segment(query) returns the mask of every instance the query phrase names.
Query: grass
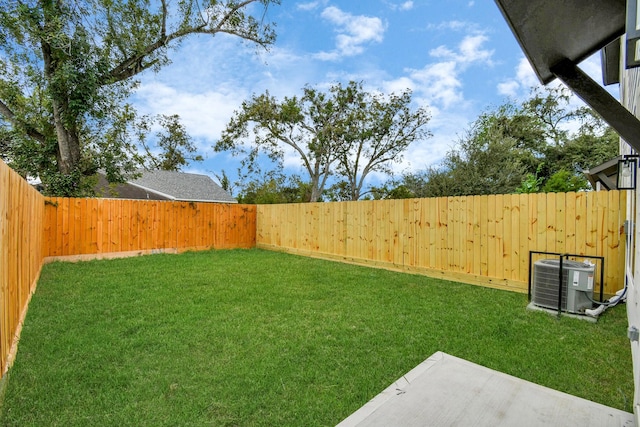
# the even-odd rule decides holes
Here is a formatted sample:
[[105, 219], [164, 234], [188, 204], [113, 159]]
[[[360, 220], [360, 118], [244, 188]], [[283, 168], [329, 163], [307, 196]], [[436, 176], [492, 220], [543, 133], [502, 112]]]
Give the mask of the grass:
[[320, 426], [335, 425], [407, 371], [439, 350], [543, 385], [631, 412], [633, 390], [630, 348], [626, 335], [626, 311], [624, 305], [608, 310], [596, 324], [526, 310], [527, 295], [259, 250], [230, 250], [76, 263], [56, 263], [45, 265], [23, 329], [17, 360], [10, 372], [0, 418], [1, 426]]

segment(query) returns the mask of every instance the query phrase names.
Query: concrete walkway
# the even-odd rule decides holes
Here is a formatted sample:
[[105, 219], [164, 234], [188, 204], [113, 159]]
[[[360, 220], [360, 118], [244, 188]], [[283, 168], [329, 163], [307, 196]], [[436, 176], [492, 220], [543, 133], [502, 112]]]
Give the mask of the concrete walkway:
[[615, 409], [510, 376], [441, 352], [437, 352], [401, 378], [338, 425], [338, 427], [374, 427], [460, 426], [489, 427], [509, 426], [620, 427], [635, 427], [633, 414]]

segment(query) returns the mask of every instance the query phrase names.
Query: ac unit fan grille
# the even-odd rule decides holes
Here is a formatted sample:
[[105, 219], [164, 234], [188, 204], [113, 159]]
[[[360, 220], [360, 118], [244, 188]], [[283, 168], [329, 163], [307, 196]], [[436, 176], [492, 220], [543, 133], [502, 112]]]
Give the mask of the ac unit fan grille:
[[[534, 277], [532, 291], [532, 302], [538, 306], [555, 310], [558, 310], [558, 282], [560, 265], [560, 261], [556, 259], [545, 259], [537, 261], [534, 265]], [[590, 308], [592, 305], [591, 301], [584, 292], [576, 291], [573, 286], [568, 290], [568, 281], [578, 279], [585, 280], [588, 274], [593, 274], [593, 267], [571, 260], [563, 260], [562, 279], [562, 295], [561, 310], [576, 313], [581, 312], [586, 308]]]
[[[558, 295], [559, 291], [558, 286], [559, 266], [535, 265], [535, 275], [534, 284], [532, 292], [532, 299], [534, 303], [539, 306], [554, 309], [558, 309]], [[562, 278], [562, 309], [566, 311], [567, 301], [567, 286], [568, 270], [563, 267]]]

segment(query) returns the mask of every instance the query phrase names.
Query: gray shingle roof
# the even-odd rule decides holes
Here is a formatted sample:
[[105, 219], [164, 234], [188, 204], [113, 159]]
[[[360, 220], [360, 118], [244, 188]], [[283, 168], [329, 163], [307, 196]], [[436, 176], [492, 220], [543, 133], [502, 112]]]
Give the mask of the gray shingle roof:
[[139, 178], [131, 180], [128, 183], [165, 196], [170, 199], [182, 201], [207, 201], [229, 203], [236, 203], [238, 202], [209, 177], [205, 175], [168, 171], [141, 171], [142, 175]]

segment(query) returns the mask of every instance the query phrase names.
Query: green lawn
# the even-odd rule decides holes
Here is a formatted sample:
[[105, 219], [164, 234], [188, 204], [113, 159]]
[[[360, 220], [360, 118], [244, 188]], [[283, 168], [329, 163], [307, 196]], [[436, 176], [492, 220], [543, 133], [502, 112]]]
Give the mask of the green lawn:
[[596, 324], [526, 310], [526, 295], [403, 274], [259, 250], [229, 250], [75, 263], [54, 263], [45, 266], [25, 322], [16, 362], [10, 372], [0, 418], [1, 426], [333, 426], [409, 370], [438, 350], [541, 384], [630, 412], [633, 393], [630, 347], [626, 335], [626, 308], [622, 305], [607, 311]]

